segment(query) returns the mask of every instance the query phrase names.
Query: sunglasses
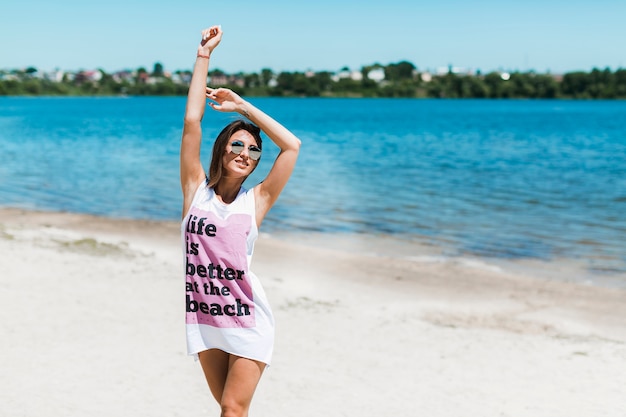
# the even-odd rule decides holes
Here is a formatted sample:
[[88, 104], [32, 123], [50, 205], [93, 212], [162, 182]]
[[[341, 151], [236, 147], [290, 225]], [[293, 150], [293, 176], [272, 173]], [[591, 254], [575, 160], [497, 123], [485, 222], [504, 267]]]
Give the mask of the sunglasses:
[[[261, 153], [262, 149], [256, 146], [252, 145], [248, 149], [248, 154], [250, 159], [256, 161], [261, 157]], [[244, 150], [244, 143], [240, 141], [233, 141], [231, 144], [231, 152], [238, 155]]]

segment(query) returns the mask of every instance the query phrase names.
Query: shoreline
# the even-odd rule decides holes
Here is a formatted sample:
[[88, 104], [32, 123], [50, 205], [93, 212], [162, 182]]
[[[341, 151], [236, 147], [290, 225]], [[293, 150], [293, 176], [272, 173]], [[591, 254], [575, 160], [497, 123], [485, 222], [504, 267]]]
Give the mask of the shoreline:
[[[255, 416], [290, 415], [317, 416], [324, 413], [369, 416], [416, 413], [452, 417], [462, 408], [467, 415], [552, 417], [557, 416], [621, 416], [626, 375], [626, 290], [544, 279], [523, 273], [454, 261], [442, 262], [426, 250], [417, 261], [399, 251], [390, 241], [347, 235], [343, 241], [321, 242], [307, 233], [289, 237], [261, 234], [257, 243], [252, 268], [262, 281], [277, 319], [277, 337], [273, 362], [262, 379], [250, 411]], [[98, 416], [145, 414], [160, 416], [218, 413], [197, 363], [185, 355], [183, 261], [178, 222], [115, 219], [79, 214], [0, 209], [0, 288], [3, 364], [6, 377], [0, 384], [8, 399], [2, 408], [11, 415], [41, 415], [52, 408], [67, 416], [88, 414]]]
[[[592, 259], [579, 259], [563, 257], [556, 258], [512, 257], [491, 257], [466, 253], [460, 253], [456, 250], [434, 242], [421, 241], [410, 237], [379, 233], [369, 234], [354, 232], [343, 232], [331, 233], [320, 231], [305, 231], [299, 230], [288, 232], [282, 231], [260, 232], [261, 236], [288, 242], [296, 241], [315, 247], [331, 247], [336, 250], [349, 252], [362, 253], [368, 256], [396, 258], [424, 264], [457, 264], [465, 267], [489, 270], [509, 274], [530, 276], [548, 281], [567, 282], [596, 287], [612, 288], [626, 290], [626, 271], [594, 269]], [[160, 219], [146, 219], [119, 217], [111, 217], [95, 214], [53, 210], [47, 211], [36, 208], [0, 206], [0, 226], [2, 220], [13, 215], [30, 215], [38, 218], [47, 216], [75, 218], [62, 223], [78, 230], [99, 224], [95, 231], [106, 231], [114, 225], [118, 225], [121, 230], [126, 231], [125, 227], [136, 229], [151, 226], [162, 232], [166, 230], [178, 229], [180, 223], [174, 220]]]

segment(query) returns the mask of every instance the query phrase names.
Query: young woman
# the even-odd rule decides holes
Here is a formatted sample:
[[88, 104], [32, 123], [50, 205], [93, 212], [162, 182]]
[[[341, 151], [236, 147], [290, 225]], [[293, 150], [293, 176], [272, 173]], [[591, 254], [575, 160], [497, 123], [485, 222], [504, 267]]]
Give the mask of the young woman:
[[[270, 363], [274, 340], [274, 321], [266, 296], [258, 279], [249, 269], [259, 226], [285, 186], [294, 168], [301, 141], [279, 123], [229, 89], [206, 87], [206, 79], [211, 55], [222, 39], [222, 30], [218, 25], [203, 30], [188, 94], [180, 156], [181, 182], [183, 194], [183, 220], [181, 228], [186, 270], [186, 325], [188, 353], [198, 357], [212, 394], [221, 406], [222, 416], [246, 416], [256, 387], [264, 369]], [[238, 120], [225, 127], [214, 142], [208, 177], [200, 160], [201, 126], [207, 99], [212, 101], [208, 104], [216, 111], [238, 113], [250, 121]], [[264, 181], [249, 190], [242, 188], [243, 181], [257, 168], [262, 152], [261, 130], [281, 149]]]

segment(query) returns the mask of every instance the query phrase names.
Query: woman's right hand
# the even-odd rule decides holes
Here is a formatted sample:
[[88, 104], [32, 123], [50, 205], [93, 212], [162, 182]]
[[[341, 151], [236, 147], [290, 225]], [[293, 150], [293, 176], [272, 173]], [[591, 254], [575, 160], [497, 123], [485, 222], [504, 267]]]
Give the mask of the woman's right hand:
[[210, 55], [213, 50], [217, 47], [221, 40], [223, 32], [222, 31], [221, 26], [217, 25], [216, 26], [212, 26], [202, 31], [202, 39], [198, 48], [198, 53], [205, 55]]

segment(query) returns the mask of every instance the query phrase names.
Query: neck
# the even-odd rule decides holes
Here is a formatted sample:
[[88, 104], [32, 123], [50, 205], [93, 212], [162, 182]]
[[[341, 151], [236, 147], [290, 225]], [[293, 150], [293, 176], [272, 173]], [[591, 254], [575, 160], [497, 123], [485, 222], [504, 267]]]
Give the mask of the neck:
[[213, 187], [215, 193], [224, 203], [229, 204], [233, 202], [237, 196], [241, 188], [242, 182], [240, 181], [229, 181], [228, 179], [224, 179]]

